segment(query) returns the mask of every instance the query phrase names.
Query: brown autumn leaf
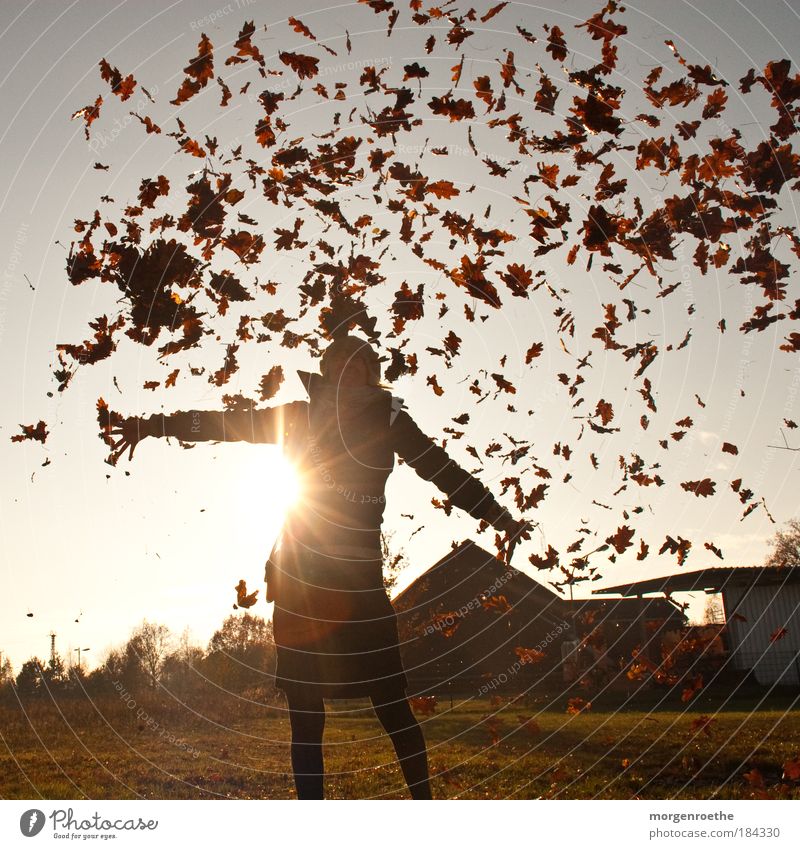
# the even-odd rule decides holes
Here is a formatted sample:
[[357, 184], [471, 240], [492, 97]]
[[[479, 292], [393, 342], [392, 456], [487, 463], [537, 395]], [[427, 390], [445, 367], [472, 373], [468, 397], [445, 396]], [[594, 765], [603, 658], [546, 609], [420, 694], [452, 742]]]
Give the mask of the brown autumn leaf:
[[282, 384], [284, 379], [283, 367], [279, 364], [272, 367], [261, 379], [259, 386], [259, 397], [262, 402], [270, 399], [276, 394]]
[[19, 425], [23, 432], [19, 434], [11, 436], [11, 442], [21, 442], [27, 440], [31, 440], [38, 441], [44, 444], [49, 434], [45, 422], [41, 420], [35, 425]]
[[318, 74], [318, 67], [319, 59], [308, 55], [286, 51], [282, 51], [278, 54], [280, 60], [294, 71], [300, 79], [312, 78]]
[[256, 602], [258, 593], [258, 589], [248, 594], [245, 580], [241, 578], [235, 587], [237, 595], [237, 599], [235, 607], [246, 608], [252, 607]]
[[426, 382], [433, 390], [436, 395], [439, 396], [443, 395], [444, 391], [440, 386], [437, 379], [436, 375], [431, 375], [426, 378]]
[[600, 416], [603, 425], [606, 426], [614, 417], [613, 406], [608, 402], [602, 399], [596, 404], [596, 415]]
[[559, 553], [549, 544], [544, 557], [535, 554], [529, 555], [529, 562], [537, 568], [542, 570], [556, 568], [559, 563]]
[[668, 551], [672, 554], [676, 554], [678, 565], [682, 566], [688, 556], [692, 546], [691, 541], [683, 538], [678, 535], [677, 540], [667, 535], [665, 541], [657, 553], [662, 554]]
[[100, 116], [100, 109], [103, 103], [103, 97], [98, 95], [93, 105], [88, 105], [80, 108], [73, 112], [71, 116], [72, 120], [79, 117], [83, 119], [85, 135], [88, 142], [89, 138], [89, 131], [91, 124]]
[[570, 715], [578, 715], [583, 712], [587, 712], [591, 709], [592, 703], [583, 699], [583, 698], [579, 696], [569, 698], [566, 713]]
[[186, 75], [178, 90], [175, 98], [169, 102], [173, 105], [181, 105], [193, 97], [213, 79], [213, 45], [204, 32], [198, 44], [198, 53], [183, 70]]
[[538, 663], [544, 660], [546, 656], [545, 653], [535, 648], [528, 648], [521, 646], [516, 646], [514, 650], [521, 664], [533, 664]]
[[498, 595], [487, 598], [481, 599], [481, 604], [484, 609], [495, 612], [502, 613], [510, 612], [512, 608], [505, 595]]
[[614, 535], [608, 537], [605, 541], [614, 547], [618, 554], [624, 553], [632, 544], [632, 540], [635, 534], [635, 530], [625, 525], [619, 527]]
[[112, 91], [115, 94], [123, 101], [127, 100], [132, 94], [136, 86], [136, 82], [132, 74], [124, 78], [118, 69], [110, 65], [104, 57], [99, 63], [102, 79], [110, 83]]
[[784, 762], [782, 767], [783, 771], [782, 778], [794, 781], [800, 781], [800, 757], [793, 758]]
[[454, 100], [449, 92], [441, 97], [434, 97], [429, 101], [428, 106], [434, 114], [447, 116], [453, 122], [458, 120], [473, 119], [475, 118], [474, 108], [471, 102], [462, 98]]
[[785, 638], [788, 632], [787, 628], [781, 626], [774, 630], [770, 635], [769, 639], [771, 643], [777, 642]]
[[707, 497], [713, 495], [715, 492], [715, 483], [708, 478], [697, 481], [689, 481], [681, 483], [681, 487], [688, 492], [692, 492], [698, 497]]
[[547, 50], [555, 61], [562, 62], [566, 59], [567, 53], [566, 43], [563, 37], [563, 32], [559, 27], [554, 25], [549, 28], [547, 44]]
[[437, 701], [435, 695], [427, 696], [414, 696], [409, 698], [409, 703], [413, 711], [421, 715], [435, 715]]

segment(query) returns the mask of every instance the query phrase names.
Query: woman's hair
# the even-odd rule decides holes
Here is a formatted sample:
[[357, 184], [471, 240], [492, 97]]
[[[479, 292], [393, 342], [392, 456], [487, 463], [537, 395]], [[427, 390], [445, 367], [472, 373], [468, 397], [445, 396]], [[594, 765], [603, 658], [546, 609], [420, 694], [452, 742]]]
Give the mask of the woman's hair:
[[381, 386], [381, 367], [379, 355], [367, 341], [357, 336], [348, 334], [337, 338], [330, 343], [323, 353], [320, 363], [320, 367], [323, 378], [327, 379], [328, 368], [332, 358], [336, 356], [343, 355], [349, 359], [355, 356], [361, 357], [367, 367], [368, 379], [368, 385]]

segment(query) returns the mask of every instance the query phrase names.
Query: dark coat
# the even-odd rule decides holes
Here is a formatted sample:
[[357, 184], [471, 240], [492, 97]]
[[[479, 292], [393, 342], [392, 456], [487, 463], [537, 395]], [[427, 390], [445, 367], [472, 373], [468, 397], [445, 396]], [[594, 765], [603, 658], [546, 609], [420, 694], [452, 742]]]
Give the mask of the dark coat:
[[301, 500], [288, 517], [283, 530], [280, 548], [268, 561], [268, 599], [276, 601], [273, 622], [277, 653], [276, 684], [283, 689], [313, 689], [325, 697], [342, 697], [396, 693], [407, 685], [399, 653], [396, 618], [382, 581], [380, 530], [385, 507], [385, 486], [397, 455], [422, 477], [434, 483], [454, 504], [476, 518], [494, 522], [505, 512], [484, 485], [459, 466], [432, 439], [424, 434], [395, 397], [386, 391], [375, 391], [375, 399], [351, 420], [336, 416], [321, 423], [310, 419], [320, 376], [298, 371], [311, 399], [248, 412], [189, 411], [150, 418], [149, 432], [190, 441], [207, 440], [281, 443], [301, 480]]

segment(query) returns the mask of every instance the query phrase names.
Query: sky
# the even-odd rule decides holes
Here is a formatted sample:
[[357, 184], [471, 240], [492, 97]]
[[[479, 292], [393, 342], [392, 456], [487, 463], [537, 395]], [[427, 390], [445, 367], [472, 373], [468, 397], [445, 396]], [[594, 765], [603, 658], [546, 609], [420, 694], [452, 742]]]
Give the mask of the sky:
[[[200, 444], [188, 451], [162, 440], [144, 440], [131, 461], [109, 468], [95, 422], [98, 396], [125, 414], [220, 407], [221, 390], [186, 379], [159, 395], [141, 388], [145, 380], [167, 376], [150, 354], [123, 344], [111, 360], [79, 370], [66, 393], [55, 392], [55, 345], [87, 339], [87, 321], [117, 308], [110, 287], [69, 285], [64, 268], [75, 218], [90, 218], [101, 193], [131, 203], [143, 175], [181, 174], [170, 139], [146, 136], [129, 110], [152, 111], [162, 126], [174, 129], [175, 108], [169, 106], [202, 31], [225, 56], [245, 20], [255, 20], [268, 65], [288, 43], [309, 53], [314, 48], [280, 24], [292, 13], [341, 54], [337, 60], [321, 53], [321, 80], [331, 87], [369, 64], [388, 66], [390, 76], [412, 61], [426, 62], [434, 72], [425, 93], [447, 89], [442, 80], [456, 54], [429, 58], [420, 52], [420, 34], [402, 18], [387, 41], [384, 18], [357, 4], [222, 2], [3, 2], [0, 13], [0, 87], [5, 123], [0, 129], [0, 337], [1, 373], [0, 462], [4, 471], [0, 508], [0, 649], [17, 669], [30, 655], [47, 656], [51, 631], [65, 659], [81, 646], [87, 667], [93, 667], [143, 619], [162, 622], [203, 645], [230, 612], [238, 579], [258, 587], [285, 508], [274, 446]], [[722, 565], [701, 543], [710, 539], [725, 552], [724, 566], [761, 563], [774, 530], [793, 516], [797, 499], [797, 452], [782, 450], [782, 419], [800, 419], [798, 356], [777, 352], [780, 331], [746, 335], [715, 331], [722, 314], [733, 329], [752, 312], [752, 295], [724, 272], [702, 277], [681, 252], [665, 279], [686, 278], [678, 294], [638, 321], [637, 334], [677, 346], [690, 327], [692, 344], [658, 360], [650, 376], [658, 394], [660, 436], [689, 414], [695, 425], [658, 460], [668, 466], [673, 486], [624, 495], [615, 505], [645, 508], [636, 525], [655, 551], [666, 533], [688, 535], [696, 542], [686, 568]], [[424, 431], [438, 437], [458, 412], [471, 411], [464, 441], [448, 440], [451, 456], [471, 471], [476, 466], [463, 444], [483, 446], [504, 431], [532, 440], [537, 461], [553, 471], [552, 492], [534, 516], [541, 528], [515, 555], [515, 564], [543, 582], [558, 579], [526, 566], [528, 555], [569, 542], [580, 519], [598, 523], [597, 544], [620, 523], [595, 505], [620, 485], [614, 458], [636, 449], [652, 459], [655, 435], [640, 432], [638, 386], [616, 359], [593, 359], [590, 397], [613, 397], [621, 432], [595, 441], [600, 470], [570, 468], [553, 455], [553, 444], [575, 432], [575, 414], [553, 374], [567, 370], [552, 331], [552, 302], [533, 298], [483, 322], [457, 325], [464, 352], [441, 377], [447, 393], [437, 398], [423, 379], [402, 378], [394, 387]], [[651, 67], [671, 61], [664, 39], [673, 39], [687, 59], [710, 64], [733, 83], [724, 119], [750, 143], [764, 137], [769, 110], [751, 112], [734, 87], [747, 70], [787, 56], [795, 63], [800, 34], [797, 2], [646, 2], [626, 4], [627, 36], [617, 73], [623, 86], [638, 85]], [[401, 465], [389, 480], [385, 526], [410, 560], [399, 589], [443, 556], [454, 541], [470, 538], [492, 551], [492, 537], [455, 509], [449, 518], [429, 504], [440, 492]], [[581, 43], [573, 28], [601, 4], [563, 1], [549, 5], [514, 3], [482, 29], [464, 73], [471, 76], [493, 66], [518, 22], [540, 35], [543, 23], [560, 24], [570, 45]], [[577, 317], [591, 321], [611, 290], [598, 262], [589, 273], [578, 265], [546, 264], [550, 282], [562, 288]], [[317, 368], [305, 351], [253, 350], [224, 392], [250, 392], [270, 366], [282, 362], [288, 377], [275, 403], [304, 398], [292, 368]], [[511, 196], [458, 153], [441, 164], [442, 177], [477, 186], [463, 208], [491, 206], [494, 226], [503, 226], [516, 210]], [[230, 148], [252, 131], [252, 102], [223, 116], [200, 98], [180, 113]], [[510, 359], [505, 374], [519, 389], [512, 402], [523, 414], [512, 423], [503, 403], [476, 406], [468, 386], [477, 369], [495, 370], [504, 353]], [[604, 581], [576, 587], [576, 598], [597, 587], [676, 571], [675, 559], [653, 553], [640, 564], [631, 553], [601, 567]], [[398, 141], [397, 155], [411, 161], [427, 144], [467, 149], [464, 128], [433, 120]], [[138, 79], [160, 103], [153, 110], [138, 90], [129, 104], [118, 104], [98, 75], [101, 57]], [[766, 500], [774, 524], [761, 508], [742, 521], [740, 504], [725, 482], [740, 477]], [[296, 280], [307, 270], [290, 257], [268, 255], [257, 270], [260, 279]], [[401, 245], [394, 245], [394, 263], [383, 269], [391, 284], [422, 279], [423, 272]], [[107, 104], [87, 143], [80, 123], [69, 116], [102, 91]], [[432, 309], [414, 330], [416, 346], [439, 345], [447, 330]], [[293, 126], [308, 134], [328, 125], [330, 104], [296, 111]], [[256, 194], [245, 210], [270, 227], [292, 225], [292, 210], [266, 209]], [[707, 477], [720, 481], [721, 494], [707, 501], [681, 491], [675, 481]], [[10, 442], [20, 426], [43, 418], [51, 430], [46, 444]], [[510, 467], [488, 461], [478, 476], [498, 495]], [[631, 173], [631, 189], [656, 195], [662, 190], [651, 175]], [[543, 357], [528, 369], [520, 363], [535, 338], [548, 340]], [[186, 363], [219, 367], [219, 346], [209, 354], [192, 353]], [[297, 310], [288, 284], [270, 306]], [[796, 223], [795, 198], [782, 196], [784, 221]], [[174, 191], [160, 209], [180, 214], [182, 198]], [[719, 453], [722, 440], [738, 444], [739, 456]], [[499, 146], [488, 153], [506, 162], [514, 151]], [[530, 257], [531, 241], [514, 246], [520, 258]], [[516, 38], [518, 67], [531, 72]], [[703, 597], [691, 596], [693, 614], [702, 613]], [[345, 28], [353, 41], [352, 56], [344, 51]], [[800, 447], [800, 438], [785, 430], [790, 447]], [[232, 87], [239, 69], [223, 70]], [[108, 172], [93, 169], [96, 161], [113, 165]], [[271, 613], [262, 600], [253, 612]], [[510, 492], [500, 502], [513, 509]]]

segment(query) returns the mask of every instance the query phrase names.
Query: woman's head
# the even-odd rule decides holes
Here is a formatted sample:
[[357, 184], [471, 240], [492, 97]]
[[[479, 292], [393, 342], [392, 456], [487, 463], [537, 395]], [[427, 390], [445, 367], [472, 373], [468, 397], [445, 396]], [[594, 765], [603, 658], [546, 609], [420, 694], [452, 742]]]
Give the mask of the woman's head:
[[320, 365], [322, 376], [326, 381], [350, 386], [366, 385], [379, 386], [381, 377], [381, 368], [378, 354], [367, 341], [359, 337], [350, 334], [339, 337], [331, 342], [322, 355]]

